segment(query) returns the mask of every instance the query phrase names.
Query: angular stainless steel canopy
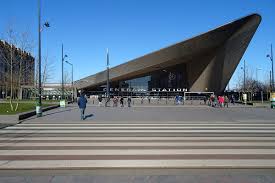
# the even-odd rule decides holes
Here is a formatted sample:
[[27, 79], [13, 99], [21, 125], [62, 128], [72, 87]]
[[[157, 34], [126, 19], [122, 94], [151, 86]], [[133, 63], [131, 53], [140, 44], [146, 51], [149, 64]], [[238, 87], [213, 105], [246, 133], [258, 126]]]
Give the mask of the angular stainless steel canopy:
[[[143, 75], [149, 72], [182, 63], [186, 63], [187, 70], [188, 90], [190, 91], [199, 92], [207, 90], [217, 93], [223, 92], [249, 44], [261, 21], [261, 16], [257, 14], [253, 14], [232, 22], [200, 35], [187, 40], [159, 50], [138, 58], [117, 66], [110, 69], [110, 82], [114, 81], [123, 80]], [[106, 71], [103, 71], [76, 81], [76, 87], [79, 89], [87, 89], [106, 83]]]

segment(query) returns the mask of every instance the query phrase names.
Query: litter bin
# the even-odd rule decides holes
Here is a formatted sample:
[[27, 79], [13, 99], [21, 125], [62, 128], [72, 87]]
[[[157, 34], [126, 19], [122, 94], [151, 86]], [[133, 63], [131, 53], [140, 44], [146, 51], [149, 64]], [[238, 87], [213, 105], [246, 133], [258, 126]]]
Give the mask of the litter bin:
[[43, 107], [39, 106], [39, 102], [37, 101], [36, 101], [36, 113], [37, 117], [41, 117], [42, 115], [42, 108]]
[[271, 104], [271, 108], [275, 108], [275, 92], [271, 92], [270, 97]]

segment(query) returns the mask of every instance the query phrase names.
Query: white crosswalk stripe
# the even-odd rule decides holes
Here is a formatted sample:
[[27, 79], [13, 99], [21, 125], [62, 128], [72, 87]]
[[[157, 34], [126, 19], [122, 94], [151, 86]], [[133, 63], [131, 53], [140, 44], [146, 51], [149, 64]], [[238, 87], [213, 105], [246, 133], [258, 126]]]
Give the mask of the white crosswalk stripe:
[[73, 123], [58, 122], [54, 123], [40, 122], [34, 122], [24, 123], [8, 127], [0, 131], [0, 169], [4, 170], [15, 169], [65, 169], [88, 168], [190, 168], [275, 168], [275, 123], [269, 122], [258, 123], [254, 122], [174, 122], [161, 123], [155, 122], [140, 122], [136, 121], [131, 123], [93, 122], [79, 122]]

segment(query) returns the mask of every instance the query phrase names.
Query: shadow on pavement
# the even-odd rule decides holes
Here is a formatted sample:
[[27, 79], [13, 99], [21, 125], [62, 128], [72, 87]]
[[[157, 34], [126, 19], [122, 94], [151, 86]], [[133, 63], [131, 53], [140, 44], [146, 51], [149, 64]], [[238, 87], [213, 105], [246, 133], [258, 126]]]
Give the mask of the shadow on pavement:
[[53, 115], [54, 114], [61, 113], [74, 110], [76, 108], [70, 108], [72, 109], [63, 110], [50, 113], [43, 115], [43, 117], [46, 116]]
[[90, 114], [85, 116], [85, 120], [88, 118], [90, 118], [94, 116], [93, 114]]
[[14, 126], [10, 124], [6, 124], [0, 123], [0, 129], [1, 129], [5, 128], [9, 126]]
[[[64, 112], [71, 111], [77, 108], [75, 107], [68, 107], [69, 109], [64, 110], [60, 110], [60, 108], [56, 108], [59, 110], [57, 111], [46, 114], [43, 113], [42, 118], [46, 116], [49, 116], [55, 114]], [[36, 114], [35, 116], [30, 117], [26, 119], [20, 121], [19, 124], [27, 121], [37, 119], [37, 118]]]

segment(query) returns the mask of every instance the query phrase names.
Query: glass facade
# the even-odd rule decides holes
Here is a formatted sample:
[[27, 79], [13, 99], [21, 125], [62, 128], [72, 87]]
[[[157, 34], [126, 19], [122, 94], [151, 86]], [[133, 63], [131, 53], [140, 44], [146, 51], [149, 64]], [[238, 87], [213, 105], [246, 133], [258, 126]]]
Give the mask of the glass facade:
[[187, 88], [187, 84], [186, 69], [185, 64], [181, 64], [171, 67], [165, 68], [149, 73], [144, 76], [123, 81], [119, 81], [119, 88], [130, 88], [131, 90], [140, 91], [152, 91], [155, 89], [162, 89], [160, 90], [166, 89], [166, 90], [170, 89], [170, 91], [174, 91], [172, 89]]
[[150, 85], [152, 77], [150, 76], [143, 76], [145, 77], [141, 77], [137, 78], [124, 81], [120, 81], [119, 84], [119, 88], [130, 88], [131, 90], [142, 91], [150, 91]]
[[[146, 74], [124, 80], [113, 82], [110, 83], [110, 91], [111, 95], [122, 95], [126, 96], [130, 95], [134, 96], [147, 95], [169, 95], [178, 94], [184, 92], [188, 87], [186, 71], [186, 64], [179, 64], [169, 67], [161, 68], [155, 71], [146, 73]], [[106, 85], [102, 85], [104, 86], [99, 86], [91, 91], [86, 91], [86, 93], [91, 95], [104, 94], [106, 91]]]

